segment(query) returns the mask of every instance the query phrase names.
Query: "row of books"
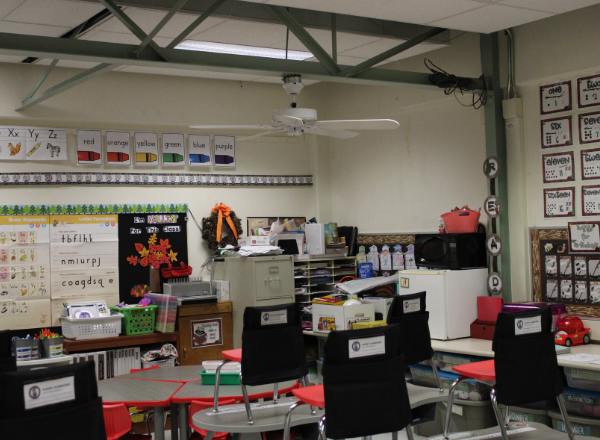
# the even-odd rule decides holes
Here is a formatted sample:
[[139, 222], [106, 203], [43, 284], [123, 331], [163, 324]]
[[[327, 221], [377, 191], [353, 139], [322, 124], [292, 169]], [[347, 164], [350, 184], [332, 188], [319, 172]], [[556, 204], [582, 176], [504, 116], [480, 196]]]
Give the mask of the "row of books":
[[129, 347], [127, 348], [85, 353], [76, 353], [72, 354], [74, 363], [86, 361], [95, 361], [95, 366], [96, 380], [102, 380], [112, 378], [125, 374], [129, 374], [131, 369], [141, 369], [141, 356], [140, 347]]

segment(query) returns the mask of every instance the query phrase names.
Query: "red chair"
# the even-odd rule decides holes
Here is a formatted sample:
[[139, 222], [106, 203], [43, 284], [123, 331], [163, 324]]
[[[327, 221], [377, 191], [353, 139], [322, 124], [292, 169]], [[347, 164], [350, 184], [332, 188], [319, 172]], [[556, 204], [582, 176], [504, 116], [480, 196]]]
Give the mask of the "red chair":
[[[195, 432], [201, 436], [200, 438], [204, 438], [209, 431], [199, 428], [198, 428], [193, 425], [193, 415], [198, 412], [213, 407], [213, 399], [208, 400], [195, 400], [191, 402], [189, 410], [189, 415], [188, 424]], [[227, 432], [216, 432], [213, 437], [213, 440], [225, 440], [229, 434]], [[234, 398], [224, 398], [219, 401], [219, 405], [228, 405], [237, 403]], [[191, 440], [198, 437], [193, 434]]]
[[120, 439], [124, 440], [151, 439], [153, 436], [143, 435], [127, 434], [130, 432], [132, 425], [130, 414], [127, 408], [124, 404], [103, 404], [103, 411], [105, 428], [107, 440], [113, 440]]

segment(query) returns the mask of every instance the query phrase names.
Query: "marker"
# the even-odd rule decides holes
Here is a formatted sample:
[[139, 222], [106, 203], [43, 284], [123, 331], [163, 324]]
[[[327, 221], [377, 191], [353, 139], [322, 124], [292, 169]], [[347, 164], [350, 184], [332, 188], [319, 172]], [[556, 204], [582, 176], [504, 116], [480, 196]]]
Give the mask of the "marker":
[[108, 152], [107, 155], [107, 160], [110, 162], [125, 162], [129, 160], [129, 154], [123, 153], [112, 152]]
[[157, 160], [157, 155], [150, 153], [136, 153], [136, 162], [156, 162]]
[[190, 159], [190, 163], [206, 163], [210, 162], [210, 156], [202, 154], [191, 154], [189, 155]]
[[78, 161], [96, 161], [100, 159], [100, 154], [96, 152], [88, 151], [78, 151]]
[[41, 144], [41, 142], [37, 144], [27, 153], [27, 155], [28, 157], [32, 155], [35, 151], [40, 148]]
[[232, 156], [224, 155], [215, 155], [215, 163], [218, 164], [230, 164], [234, 162], [234, 158]]
[[185, 160], [184, 159], [183, 155], [172, 153], [163, 153], [163, 163], [175, 163], [182, 162]]

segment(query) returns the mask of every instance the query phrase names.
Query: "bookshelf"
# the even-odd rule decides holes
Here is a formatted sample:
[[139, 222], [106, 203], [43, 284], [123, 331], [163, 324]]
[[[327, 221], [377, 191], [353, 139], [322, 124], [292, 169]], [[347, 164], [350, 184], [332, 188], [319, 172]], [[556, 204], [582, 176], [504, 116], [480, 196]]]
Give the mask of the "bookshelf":
[[155, 333], [140, 335], [121, 336], [108, 338], [91, 339], [83, 340], [78, 340], [63, 338], [63, 354], [69, 354], [75, 352], [80, 352], [107, 349], [112, 349], [120, 347], [138, 346], [157, 343], [165, 343], [172, 342], [177, 348], [178, 344], [178, 331], [171, 333]]
[[[323, 257], [309, 256], [296, 256], [294, 259], [294, 279], [296, 287], [295, 303], [310, 302], [316, 297], [328, 295], [332, 293], [334, 284], [338, 283], [344, 276], [352, 276], [357, 278], [357, 271], [356, 258], [352, 257], [322, 256]], [[297, 288], [301, 288], [305, 291], [299, 294]]]

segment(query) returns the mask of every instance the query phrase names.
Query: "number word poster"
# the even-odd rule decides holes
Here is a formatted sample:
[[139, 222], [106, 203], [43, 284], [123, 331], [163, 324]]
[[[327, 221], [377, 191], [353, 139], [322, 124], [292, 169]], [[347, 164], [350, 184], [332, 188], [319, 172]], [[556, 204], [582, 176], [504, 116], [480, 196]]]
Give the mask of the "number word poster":
[[26, 143], [26, 127], [0, 127], [0, 160], [26, 160], [26, 151], [25, 147]]
[[562, 188], [544, 189], [545, 218], [564, 217], [571, 217], [575, 216], [575, 208], [574, 204], [575, 200], [575, 187], [569, 187], [567, 188]]
[[565, 116], [565, 117], [542, 120], [541, 123], [541, 144], [542, 148], [546, 148], [566, 146], [572, 145], [573, 141], [572, 136], [572, 121], [571, 116]]
[[581, 150], [581, 174], [582, 180], [587, 180], [596, 179], [600, 178], [600, 149], [592, 149], [588, 150]]
[[583, 215], [585, 216], [600, 215], [600, 185], [595, 186], [582, 186], [581, 190]]
[[575, 181], [574, 160], [574, 155], [572, 151], [570, 152], [542, 155], [544, 183], [560, 182], [571, 181]]
[[596, 253], [600, 252], [600, 223], [596, 222], [568, 222], [569, 244], [569, 253]]
[[542, 115], [554, 113], [571, 110], [572, 108], [572, 104], [571, 81], [566, 81], [540, 86], [540, 110]]
[[158, 166], [159, 162], [158, 159], [158, 134], [155, 132], [136, 132], [134, 135], [135, 157], [135, 164], [139, 166]]
[[103, 139], [101, 130], [77, 130], [77, 152], [78, 164], [83, 165], [102, 165], [103, 161], [102, 156], [102, 143]]
[[26, 160], [68, 160], [67, 153], [66, 130], [62, 129], [36, 128], [27, 128], [25, 133], [26, 139]]
[[182, 167], [186, 165], [185, 152], [184, 134], [180, 133], [162, 133], [162, 160], [163, 166], [177, 166]]
[[600, 142], [600, 112], [592, 112], [594, 113], [579, 114], [579, 140], [580, 144], [587, 144], [591, 143]]
[[115, 131], [106, 131], [106, 143], [107, 165], [125, 166], [130, 166], [132, 162], [131, 159], [131, 137], [129, 132]]
[[214, 158], [216, 167], [230, 167], [234, 168], [236, 166], [235, 155], [235, 137], [231, 136], [214, 136], [215, 150], [215, 156]]
[[578, 97], [578, 107], [582, 108], [594, 106], [600, 104], [600, 74], [590, 76], [577, 78]]
[[210, 135], [204, 135], [188, 134], [188, 148], [189, 166], [213, 166], [214, 163], [212, 153]]
[[51, 274], [51, 299], [74, 298], [83, 298], [94, 295], [107, 295], [119, 293], [118, 256], [118, 215], [93, 215], [59, 215], [51, 216], [50, 235], [50, 245], [52, 257]]

